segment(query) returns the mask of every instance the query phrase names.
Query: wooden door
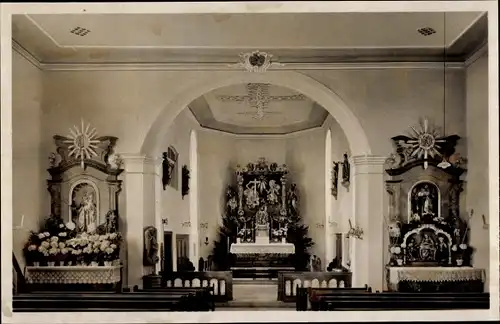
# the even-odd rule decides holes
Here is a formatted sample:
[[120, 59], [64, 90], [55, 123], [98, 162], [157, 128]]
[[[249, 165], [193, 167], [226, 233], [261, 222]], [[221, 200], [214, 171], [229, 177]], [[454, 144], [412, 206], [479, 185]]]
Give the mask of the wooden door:
[[164, 240], [163, 259], [162, 261], [163, 267], [162, 271], [167, 272], [165, 273], [173, 272], [173, 241], [172, 232], [164, 232]]
[[189, 260], [189, 235], [185, 234], [177, 234], [176, 237], [176, 243], [177, 267], [178, 271], [183, 271]]

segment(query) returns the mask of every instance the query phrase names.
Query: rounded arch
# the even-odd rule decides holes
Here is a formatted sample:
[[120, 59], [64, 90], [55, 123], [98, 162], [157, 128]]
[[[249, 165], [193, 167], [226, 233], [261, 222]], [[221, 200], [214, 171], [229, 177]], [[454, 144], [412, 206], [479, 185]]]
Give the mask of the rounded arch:
[[200, 77], [193, 77], [191, 82], [185, 86], [178, 92], [172, 95], [172, 99], [161, 111], [148, 132], [141, 148], [141, 153], [156, 156], [160, 153], [162, 143], [170, 125], [178, 114], [197, 98], [213, 90], [231, 85], [245, 83], [267, 83], [288, 88], [303, 94], [316, 102], [329, 112], [338, 123], [346, 135], [352, 155], [371, 155], [371, 150], [367, 136], [358, 119], [347, 106], [338, 95], [321, 83], [306, 75], [291, 71], [271, 71], [263, 73], [235, 72], [225, 73], [224, 72], [207, 74]]

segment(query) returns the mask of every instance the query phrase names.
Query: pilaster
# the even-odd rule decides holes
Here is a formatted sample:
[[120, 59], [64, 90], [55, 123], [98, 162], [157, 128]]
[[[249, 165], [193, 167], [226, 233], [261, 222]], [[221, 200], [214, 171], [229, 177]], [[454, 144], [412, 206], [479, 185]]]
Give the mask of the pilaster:
[[[154, 176], [155, 172], [154, 159], [148, 157], [140, 154], [122, 154], [125, 169], [124, 176], [124, 191], [126, 199], [126, 210], [125, 214], [126, 230], [124, 234], [127, 247], [126, 271], [127, 275], [126, 281], [128, 286], [138, 285], [142, 287], [142, 281], [141, 279], [144, 274], [143, 259], [143, 231], [145, 226], [150, 225], [154, 225], [155, 213], [154, 201], [155, 197], [154, 192]], [[153, 224], [149, 221], [153, 219]]]
[[383, 256], [384, 246], [383, 242], [384, 224], [384, 194], [385, 190], [384, 177], [384, 165], [386, 158], [378, 156], [354, 156], [352, 159], [354, 167], [353, 177], [354, 203], [354, 219], [353, 226], [359, 226], [364, 232], [362, 239], [353, 239], [353, 251], [352, 260], [353, 282], [353, 287], [360, 287], [367, 284], [374, 290], [378, 290], [382, 291], [384, 280], [384, 261]]

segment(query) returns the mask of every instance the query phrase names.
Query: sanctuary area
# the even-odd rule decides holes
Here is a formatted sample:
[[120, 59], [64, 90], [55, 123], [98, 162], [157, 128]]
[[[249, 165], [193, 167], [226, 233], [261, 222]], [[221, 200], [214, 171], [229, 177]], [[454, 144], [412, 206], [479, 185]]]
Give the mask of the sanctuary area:
[[489, 225], [490, 167], [488, 116], [488, 16], [486, 12], [352, 13], [153, 14], [14, 15], [12, 19], [13, 225], [13, 308], [14, 312], [107, 310], [111, 311], [310, 310], [395, 309], [489, 309], [490, 259]]

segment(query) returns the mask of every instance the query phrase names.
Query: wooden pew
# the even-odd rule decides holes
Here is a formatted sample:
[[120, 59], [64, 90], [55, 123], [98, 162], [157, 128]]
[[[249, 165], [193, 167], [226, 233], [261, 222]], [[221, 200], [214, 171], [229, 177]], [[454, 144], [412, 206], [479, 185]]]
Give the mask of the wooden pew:
[[320, 304], [323, 297], [357, 294], [370, 292], [373, 290], [366, 284], [365, 287], [350, 287], [340, 288], [336, 287], [332, 288], [314, 288], [310, 287], [306, 288], [297, 288], [296, 310], [303, 311], [308, 309], [308, 302], [310, 302], [312, 310], [319, 310]]
[[167, 295], [161, 294], [154, 294], [141, 292], [123, 293], [72, 293], [53, 292], [49, 293], [21, 294], [13, 296], [13, 310], [16, 312], [70, 312], [93, 311], [207, 311], [210, 309], [203, 304], [199, 302], [199, 298], [192, 293], [179, 293]]
[[489, 309], [489, 293], [409, 293], [387, 292], [378, 293], [362, 292], [348, 292], [338, 293], [340, 294], [321, 295], [317, 295], [315, 302], [317, 305], [311, 310], [394, 310], [398, 309], [419, 310], [448, 309]]
[[196, 300], [195, 302], [199, 305], [204, 309], [215, 311], [215, 299], [213, 293], [215, 288], [211, 287], [166, 287], [143, 289], [139, 289], [138, 286], [133, 286], [133, 293], [139, 293], [161, 295], [169, 296], [174, 295], [192, 294]]

